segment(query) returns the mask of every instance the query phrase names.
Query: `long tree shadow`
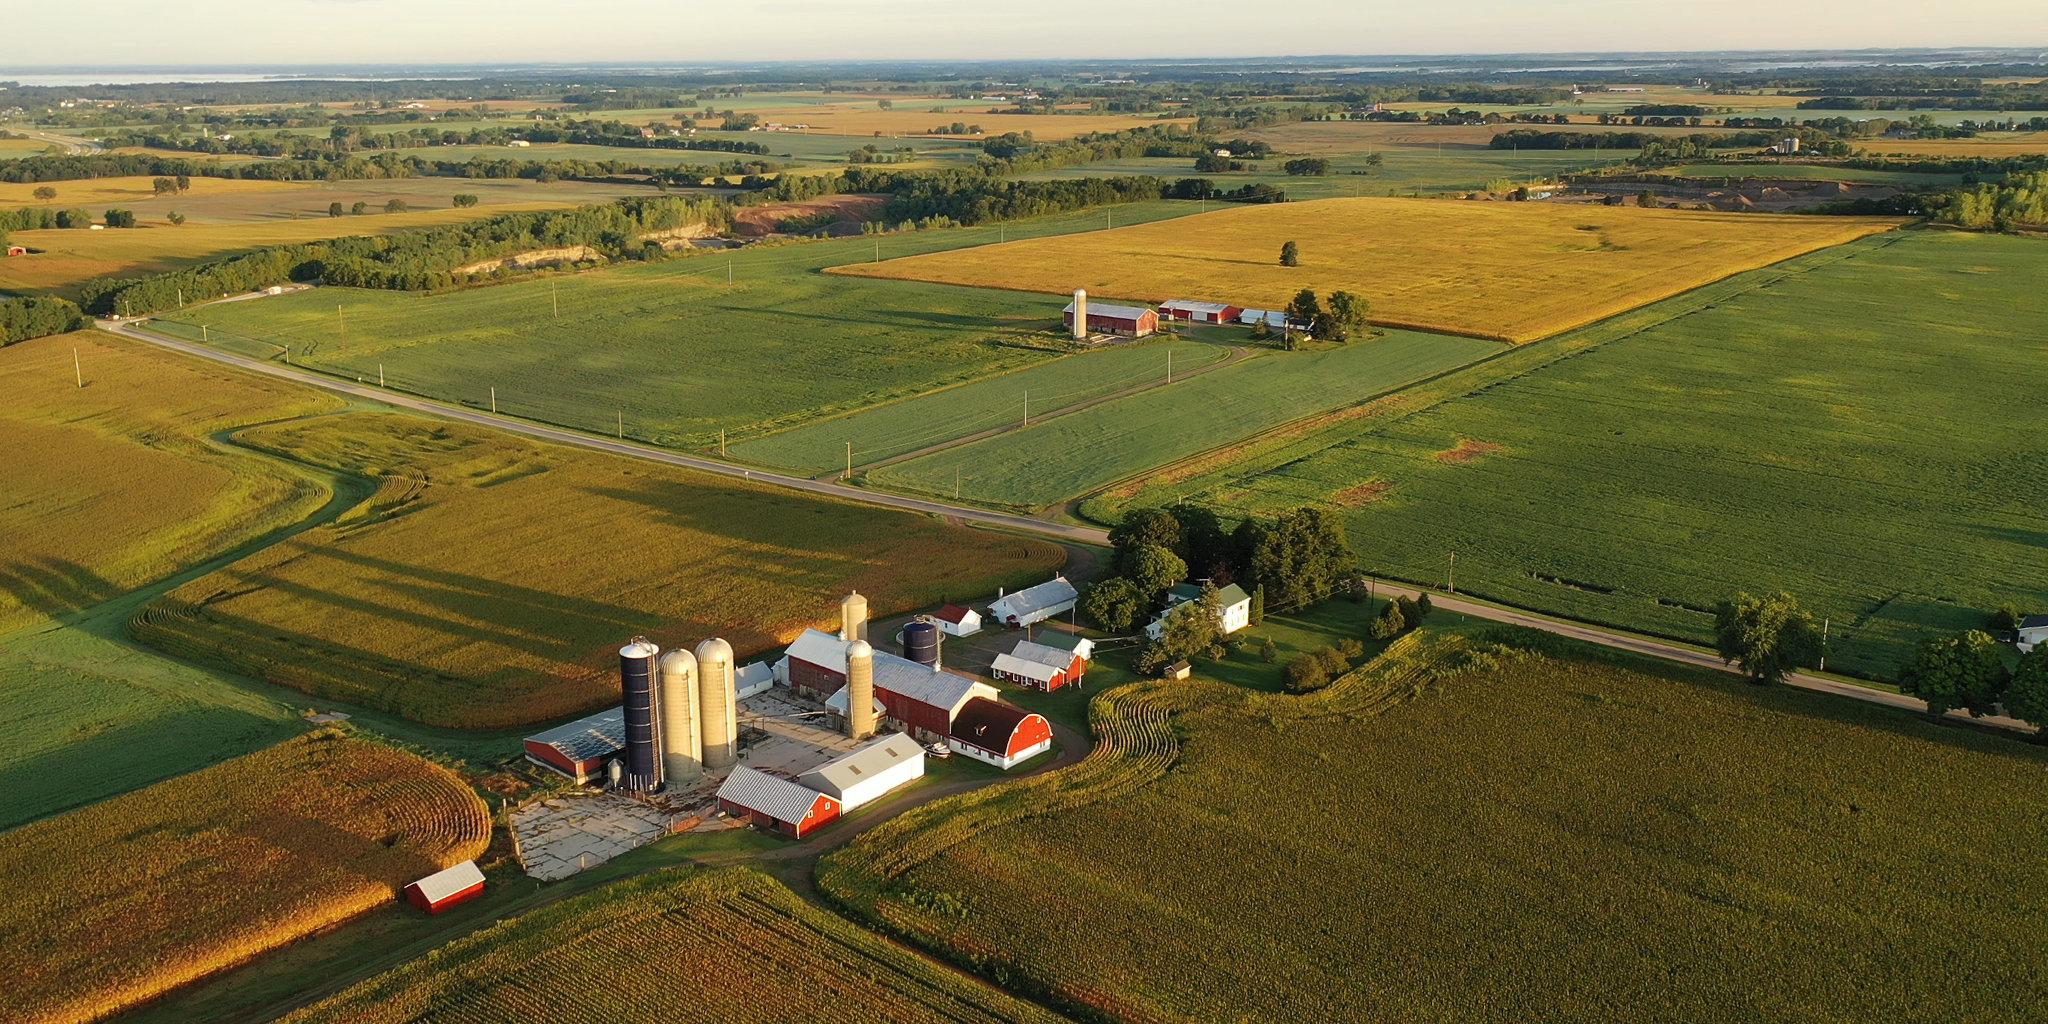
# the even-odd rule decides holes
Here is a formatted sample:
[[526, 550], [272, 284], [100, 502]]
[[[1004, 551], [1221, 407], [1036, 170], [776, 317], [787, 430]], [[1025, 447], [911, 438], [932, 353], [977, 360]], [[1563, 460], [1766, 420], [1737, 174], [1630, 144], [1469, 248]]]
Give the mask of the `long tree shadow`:
[[56, 617], [107, 601], [123, 592], [123, 588], [81, 565], [67, 560], [45, 557], [29, 561], [13, 562], [0, 567], [0, 592], [25, 608], [46, 617]]
[[0, 767], [0, 830], [6, 830], [260, 749], [297, 730], [298, 725], [220, 706], [194, 706], [189, 709], [70, 738], [62, 747]]
[[[637, 505], [658, 514], [664, 523], [683, 529], [744, 542], [762, 549], [758, 554], [786, 556], [777, 567], [795, 578], [799, 576], [848, 576], [861, 567], [884, 563], [888, 546], [897, 541], [884, 531], [916, 522], [900, 513], [874, 511], [842, 502], [801, 498], [772, 492], [666, 480], [647, 480], [632, 488], [588, 487], [589, 494]], [[867, 555], [850, 554], [847, 548], [862, 548]]]

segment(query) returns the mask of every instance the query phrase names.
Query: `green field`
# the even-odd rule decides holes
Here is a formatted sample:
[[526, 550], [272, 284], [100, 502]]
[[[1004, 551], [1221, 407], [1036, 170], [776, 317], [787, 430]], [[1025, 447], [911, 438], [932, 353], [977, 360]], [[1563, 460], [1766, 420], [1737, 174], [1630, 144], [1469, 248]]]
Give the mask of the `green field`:
[[1097, 722], [1132, 740], [1116, 758], [1090, 758], [1093, 795], [1034, 779], [1009, 798], [974, 794], [913, 812], [826, 856], [819, 882], [879, 926], [1103, 1020], [1271, 1021], [1602, 1022], [1852, 1020], [2031, 1022], [2048, 996], [2037, 910], [2048, 866], [2036, 853], [2048, 836], [2047, 750], [1827, 696], [1748, 684], [1717, 672], [1535, 656], [1463, 638], [1401, 640], [1357, 678], [1305, 698], [1258, 694], [1203, 680], [1096, 698]]
[[766, 875], [742, 868], [715, 872], [675, 869], [647, 875], [500, 923], [284, 1019], [292, 1024], [423, 1021], [478, 1022], [530, 1019], [627, 1024], [767, 1024], [811, 1020], [905, 1024], [1054, 1024], [1062, 1018], [902, 949], [815, 908]]
[[952, 495], [957, 472], [961, 497], [983, 503], [1024, 508], [1042, 507], [1299, 418], [1361, 402], [1404, 385], [1503, 351], [1497, 343], [1455, 336], [1391, 330], [1380, 337], [1322, 351], [1300, 352], [1264, 351], [1242, 361], [1173, 384], [870, 472], [867, 480], [888, 489]]
[[1518, 154], [1463, 142], [1446, 143], [1440, 156], [1434, 149], [1410, 148], [1377, 150], [1383, 163], [1369, 166], [1366, 151], [1322, 155], [1332, 158], [1333, 173], [1326, 176], [1289, 176], [1281, 168], [1289, 157], [1280, 155], [1259, 162], [1256, 172], [1199, 173], [1189, 158], [1133, 158], [1019, 175], [1026, 180], [1133, 174], [1157, 175], [1171, 180], [1198, 177], [1208, 179], [1220, 189], [1231, 190], [1254, 184], [1266, 184], [1285, 189], [1290, 200], [1473, 191], [1499, 179], [1520, 183], [1556, 180], [1557, 176], [1617, 162], [1637, 154], [1635, 150], [1532, 151]]
[[1080, 354], [774, 434], [730, 448], [734, 457], [813, 473], [843, 467], [849, 441], [855, 466], [890, 458], [995, 427], [1022, 422], [1026, 395], [1036, 415], [1157, 382], [1163, 386], [1169, 357], [1177, 374], [1213, 364], [1231, 355], [1227, 346], [1198, 341], [1155, 341], [1121, 345], [1101, 351]]
[[1679, 177], [1710, 179], [1728, 178], [1738, 182], [1747, 178], [1771, 180], [1786, 179], [1804, 179], [1910, 187], [1931, 185], [1952, 186], [1962, 183], [1962, 175], [1863, 169], [1829, 165], [1760, 163], [1696, 163], [1662, 169], [1656, 173]]
[[1230, 515], [1335, 500], [1351, 506], [1350, 532], [1368, 570], [1440, 585], [1455, 551], [1458, 589], [1529, 608], [1697, 641], [1709, 636], [1712, 605], [1740, 590], [1790, 590], [1831, 626], [1831, 667], [1884, 676], [1924, 630], [1974, 627], [2003, 602], [2048, 608], [2048, 455], [2026, 440], [2040, 420], [2040, 390], [2028, 368], [2043, 359], [2048, 246], [2034, 239], [1912, 231], [1864, 240], [1751, 273], [1532, 347], [1419, 392], [1385, 415], [1338, 422], [1090, 501], [1087, 515], [1111, 520], [1125, 504], [1201, 500]]
[[[288, 344], [293, 364], [375, 382], [440, 399], [489, 408], [494, 387], [500, 411], [610, 435], [623, 417], [625, 435], [668, 445], [699, 447], [715, 444], [722, 427], [731, 441], [1051, 359], [1043, 346], [1065, 300], [996, 290], [827, 277], [818, 268], [875, 258], [876, 240], [856, 238], [714, 253], [436, 295], [332, 288], [185, 311], [159, 322], [177, 336], [208, 339], [245, 354], [274, 357]], [[1109, 217], [1126, 224], [1196, 212], [1195, 204], [1161, 201], [987, 228], [944, 230], [882, 237], [881, 258], [1091, 228]]]

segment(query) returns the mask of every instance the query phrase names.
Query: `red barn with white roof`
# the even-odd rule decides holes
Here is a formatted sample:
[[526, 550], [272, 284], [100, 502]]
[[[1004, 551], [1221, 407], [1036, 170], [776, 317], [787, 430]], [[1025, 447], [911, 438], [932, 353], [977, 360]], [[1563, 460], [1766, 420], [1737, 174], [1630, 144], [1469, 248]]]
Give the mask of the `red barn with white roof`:
[[403, 889], [406, 900], [414, 906], [431, 914], [435, 914], [480, 895], [484, 889], [485, 877], [472, 859], [412, 882]]

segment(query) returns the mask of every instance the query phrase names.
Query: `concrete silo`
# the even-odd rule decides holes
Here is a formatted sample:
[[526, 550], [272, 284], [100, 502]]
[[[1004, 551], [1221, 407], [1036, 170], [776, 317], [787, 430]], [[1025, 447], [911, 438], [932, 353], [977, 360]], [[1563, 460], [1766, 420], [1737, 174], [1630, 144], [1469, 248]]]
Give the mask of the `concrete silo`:
[[702, 765], [705, 770], [720, 770], [732, 766], [737, 761], [737, 697], [732, 648], [724, 639], [712, 638], [699, 644], [695, 652], [700, 692], [700, 708], [699, 727], [701, 731]]
[[1078, 341], [1085, 341], [1089, 337], [1087, 314], [1087, 292], [1082, 289], [1077, 289], [1073, 294], [1073, 302], [1074, 310], [1071, 329], [1071, 338]]
[[641, 792], [654, 792], [660, 790], [663, 780], [661, 757], [660, 694], [655, 662], [660, 653], [659, 648], [641, 637], [636, 637], [619, 651], [624, 707], [625, 739], [623, 787]]
[[865, 739], [875, 734], [873, 670], [873, 649], [866, 641], [855, 640], [846, 646], [848, 711], [847, 720], [847, 735], [854, 740]]
[[696, 779], [702, 775], [703, 740], [700, 724], [700, 692], [697, 660], [689, 650], [677, 648], [663, 654], [658, 664], [661, 699], [661, 748], [666, 782], [681, 782]]
[[841, 639], [847, 641], [867, 641], [868, 605], [866, 599], [856, 591], [850, 593], [842, 600], [841, 609], [842, 624]]

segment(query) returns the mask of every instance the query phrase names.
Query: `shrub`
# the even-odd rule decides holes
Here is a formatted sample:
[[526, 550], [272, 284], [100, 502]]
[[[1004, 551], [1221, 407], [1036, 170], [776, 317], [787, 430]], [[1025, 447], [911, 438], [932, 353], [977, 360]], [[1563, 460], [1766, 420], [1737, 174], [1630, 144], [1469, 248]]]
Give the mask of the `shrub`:
[[1299, 657], [1287, 664], [1283, 671], [1283, 685], [1288, 693], [1305, 693], [1327, 686], [1330, 681], [1330, 675], [1327, 667], [1319, 656], [1312, 654]]

